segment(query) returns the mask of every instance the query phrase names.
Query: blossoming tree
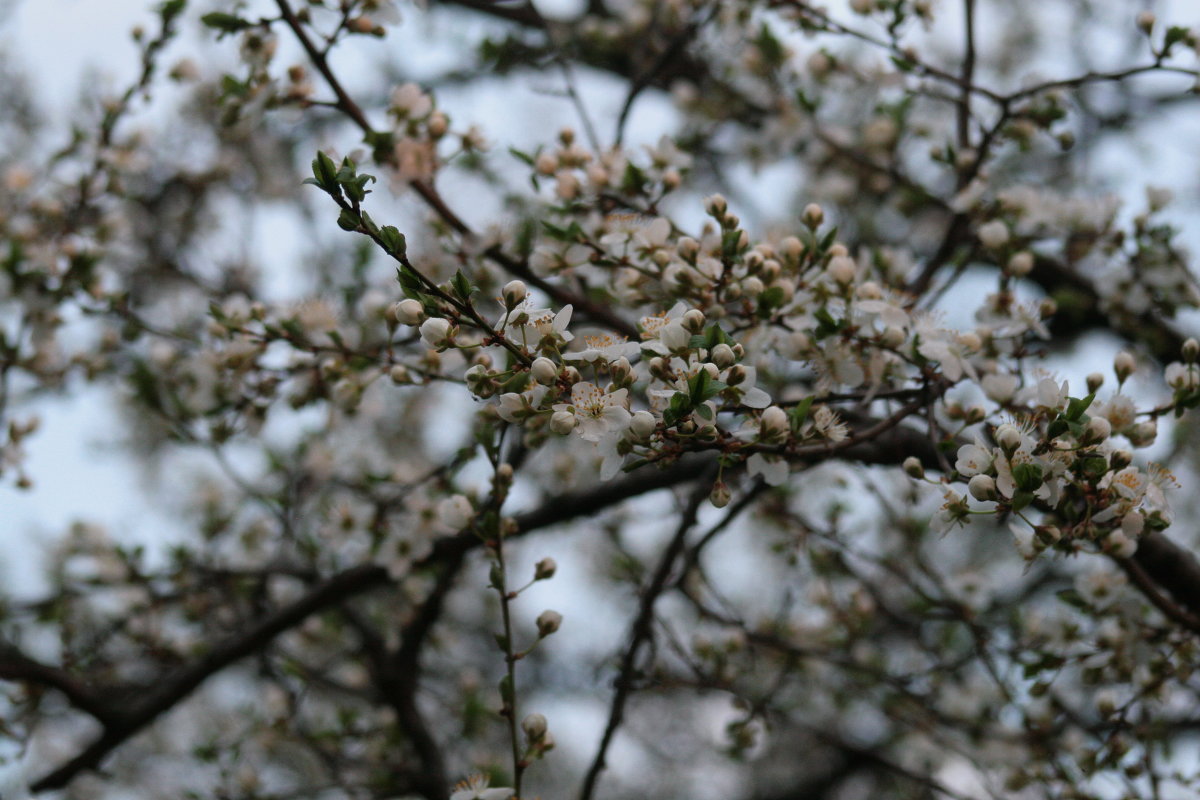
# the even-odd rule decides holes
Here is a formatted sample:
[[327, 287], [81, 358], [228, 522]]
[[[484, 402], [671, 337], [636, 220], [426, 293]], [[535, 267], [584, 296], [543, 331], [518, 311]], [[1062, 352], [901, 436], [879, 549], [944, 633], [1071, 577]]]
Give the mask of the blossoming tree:
[[[1200, 575], [1194, 524], [1197, 432], [1188, 412], [1200, 403], [1200, 344], [1188, 334], [1200, 296], [1164, 190], [1106, 195], [1102, 148], [1131, 141], [1194, 98], [1200, 33], [1122, 7], [976, 0], [858, 0], [828, 8], [798, 0], [594, 0], [569, 8], [483, 0], [268, 0], [223, 4], [168, 0], [134, 36], [143, 68], [129, 89], [81, 111], [74, 133], [37, 127], [36, 95], [7, 80], [0, 164], [0, 400], [5, 494], [37, 487], [26, 459], [45, 400], [95, 383], [124, 404], [130, 453], [155, 470], [144, 503], [172, 509], [181, 530], [160, 547], [140, 547], [85, 519], [60, 534], [39, 595], [8, 594], [0, 605], [0, 682], [9, 771], [0, 796], [298, 798], [1013, 798], [1169, 798], [1195, 795]], [[179, 31], [201, 31], [205, 59], [179, 60]], [[495, 95], [513, 119], [487, 127]], [[1084, 47], [1061, 48], [1064, 24]]]

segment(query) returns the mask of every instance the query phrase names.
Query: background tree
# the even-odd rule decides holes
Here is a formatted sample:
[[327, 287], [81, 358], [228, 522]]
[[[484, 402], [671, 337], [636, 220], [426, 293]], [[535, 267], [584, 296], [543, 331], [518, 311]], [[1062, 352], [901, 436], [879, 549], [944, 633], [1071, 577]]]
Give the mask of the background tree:
[[[36, 485], [24, 457], [46, 403], [94, 383], [123, 404], [125, 444], [145, 473], [145, 504], [169, 510], [180, 526], [148, 548], [85, 520], [60, 533], [37, 596], [9, 592], [0, 608], [0, 677], [12, 772], [0, 796], [290, 798], [773, 798], [1186, 797], [1195, 793], [1200, 579], [1193, 514], [1197, 432], [1186, 411], [1200, 403], [1200, 344], [1188, 336], [1200, 298], [1166, 189], [1129, 192], [1137, 145], [1161, 147], [1189, 118], [1200, 35], [1116, 3], [857, 0], [828, 9], [793, 0], [595, 1], [568, 7], [475, 0], [279, 0], [207, 6], [169, 0], [134, 35], [142, 72], [124, 93], [85, 104], [71, 132], [41, 122], [35, 81], [5, 80], [0, 163], [0, 385], [5, 493]], [[200, 55], [184, 58], [183, 29], [201, 33]]]

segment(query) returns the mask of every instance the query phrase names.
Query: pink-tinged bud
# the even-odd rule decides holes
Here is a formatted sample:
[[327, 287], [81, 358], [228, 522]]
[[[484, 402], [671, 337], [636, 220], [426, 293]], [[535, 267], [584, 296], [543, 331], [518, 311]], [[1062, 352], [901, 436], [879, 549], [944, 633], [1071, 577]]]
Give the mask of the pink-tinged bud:
[[1008, 241], [1010, 236], [1008, 226], [1002, 221], [996, 219], [981, 226], [978, 231], [978, 236], [981, 243], [986, 247], [990, 249], [998, 249], [1004, 246]]
[[1136, 360], [1132, 353], [1125, 351], [1121, 351], [1114, 357], [1114, 371], [1118, 379], [1119, 383], [1123, 383], [1136, 369]]
[[538, 632], [540, 638], [544, 638], [558, 631], [562, 623], [562, 615], [556, 611], [550, 610], [546, 610], [539, 615], [536, 621], [536, 625]]
[[553, 558], [547, 557], [537, 562], [535, 566], [535, 572], [534, 579], [538, 581], [552, 578], [556, 572], [557, 568], [556, 562]]

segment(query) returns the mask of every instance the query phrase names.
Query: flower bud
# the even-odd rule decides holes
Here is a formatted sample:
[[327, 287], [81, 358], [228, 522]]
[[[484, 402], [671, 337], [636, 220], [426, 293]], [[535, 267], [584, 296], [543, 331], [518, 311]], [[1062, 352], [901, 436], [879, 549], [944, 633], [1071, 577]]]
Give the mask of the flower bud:
[[1146, 421], [1133, 426], [1125, 434], [1134, 447], [1147, 447], [1154, 443], [1157, 433], [1157, 424], [1153, 421]]
[[640, 440], [647, 440], [653, 433], [657, 424], [655, 417], [650, 411], [641, 410], [633, 413], [630, 423], [630, 429], [636, 438]]
[[1156, 15], [1152, 12], [1147, 10], [1139, 13], [1136, 18], [1136, 26], [1142, 33], [1148, 36], [1152, 33], [1153, 28], [1156, 22]]
[[440, 501], [437, 507], [437, 518], [439, 522], [448, 528], [458, 530], [466, 527], [474, 518], [474, 510], [468, 498], [460, 494], [455, 494]]
[[1099, 416], [1095, 416], [1090, 418], [1085, 426], [1081, 438], [1083, 443], [1090, 444], [1094, 444], [1102, 442], [1108, 439], [1111, 434], [1111, 423], [1106, 418]]
[[824, 212], [821, 206], [815, 203], [810, 203], [804, 209], [801, 216], [801, 221], [810, 229], [815, 230], [820, 227], [824, 220]]
[[534, 581], [546, 580], [552, 578], [556, 572], [557, 568], [556, 561], [550, 557], [545, 557], [536, 563]]
[[550, 425], [551, 430], [556, 433], [562, 435], [568, 434], [575, 428], [577, 420], [574, 413], [566, 410], [555, 411], [551, 418]]
[[904, 461], [902, 467], [905, 472], [911, 477], [917, 479], [923, 479], [925, 476], [925, 471], [923, 466], [918, 458], [914, 456], [909, 456]]
[[541, 384], [546, 385], [553, 383], [556, 379], [558, 374], [558, 367], [551, 359], [544, 357], [535, 358], [530, 367], [530, 372], [535, 381]]
[[725, 383], [730, 386], [736, 386], [744, 382], [748, 376], [748, 371], [743, 365], [735, 365], [729, 369], [726, 374]]
[[558, 159], [550, 153], [541, 153], [535, 161], [535, 168], [538, 173], [547, 176], [553, 175], [557, 170], [559, 166]]
[[727, 210], [727, 201], [721, 194], [714, 194], [704, 200], [706, 212], [711, 216], [718, 218], [724, 217]]
[[445, 113], [436, 110], [430, 117], [427, 124], [430, 136], [437, 140], [442, 137], [447, 133], [449, 126], [449, 121]]
[[619, 387], [627, 385], [635, 379], [632, 365], [626, 357], [623, 356], [608, 365], [613, 382]]
[[418, 325], [423, 322], [426, 318], [422, 304], [418, 300], [411, 298], [406, 298], [393, 305], [391, 309], [391, 315], [398, 323], [411, 326]]
[[408, 369], [404, 365], [398, 364], [392, 366], [389, 371], [389, 376], [393, 383], [400, 385], [410, 383], [411, 381], [411, 376]]
[[1087, 388], [1089, 393], [1093, 393], [1097, 392], [1104, 382], [1104, 374], [1097, 372], [1093, 372], [1088, 375], [1086, 379]]
[[558, 631], [562, 622], [562, 615], [556, 611], [550, 610], [546, 610], [539, 615], [536, 621], [536, 625], [539, 637], [544, 638]]
[[855, 262], [847, 256], [835, 256], [830, 262], [826, 271], [829, 276], [837, 283], [842, 286], [847, 286], [854, 280], [857, 269]]
[[442, 349], [452, 344], [452, 325], [449, 320], [437, 316], [426, 320], [421, 324], [420, 331], [422, 339], [426, 344], [435, 349]]
[[698, 309], [691, 309], [684, 313], [681, 321], [685, 329], [694, 334], [700, 333], [703, 329], [705, 318], [704, 313]]
[[897, 326], [887, 326], [880, 336], [879, 341], [882, 346], [893, 349], [899, 348], [905, 342], [906, 338], [904, 330]]
[[1033, 270], [1035, 262], [1034, 256], [1030, 251], [1022, 250], [1013, 255], [1009, 260], [1006, 268], [1009, 274], [1018, 277], [1023, 277], [1028, 275]]
[[1010, 235], [1007, 225], [1002, 220], [993, 220], [979, 227], [978, 234], [980, 242], [986, 247], [990, 249], [998, 249], [1004, 246], [1008, 242]]
[[989, 501], [996, 500], [998, 496], [995, 480], [991, 476], [982, 473], [972, 476], [968, 484], [968, 490], [975, 499], [982, 501]]
[[503, 301], [506, 309], [511, 310], [524, 301], [528, 295], [528, 290], [524, 282], [520, 280], [512, 280], [503, 287], [502, 294]]
[[1010, 457], [1020, 447], [1022, 440], [1022, 436], [1019, 430], [1012, 424], [1005, 423], [997, 427], [994, 434], [995, 440], [1005, 454]]
[[763, 411], [762, 416], [758, 423], [763, 439], [783, 439], [791, 429], [791, 424], [787, 419], [787, 412], [776, 405], [771, 405]]
[[1038, 542], [1044, 547], [1048, 547], [1058, 542], [1062, 536], [1061, 530], [1056, 525], [1041, 525], [1034, 528], [1034, 535]]
[[545, 716], [539, 713], [533, 713], [526, 716], [521, 723], [521, 728], [527, 739], [531, 743], [535, 743], [541, 741], [547, 733], [548, 725]]
[[1110, 467], [1114, 470], [1119, 470], [1131, 464], [1133, 460], [1133, 456], [1132, 452], [1126, 449], [1117, 449], [1112, 452], [1109, 457]]
[[735, 363], [736, 357], [731, 347], [723, 342], [713, 347], [710, 355], [712, 362], [722, 369], [729, 367]]
[[1195, 338], [1188, 338], [1183, 344], [1181, 350], [1182, 357], [1185, 362], [1190, 364], [1195, 363], [1200, 356], [1200, 342]]
[[727, 484], [723, 480], [718, 480], [713, 485], [709, 499], [712, 505], [716, 508], [724, 508], [731, 501], [731, 493]]
[[1117, 377], [1119, 383], [1123, 383], [1136, 369], [1136, 360], [1133, 354], [1127, 351], [1121, 351], [1114, 357], [1114, 371]]

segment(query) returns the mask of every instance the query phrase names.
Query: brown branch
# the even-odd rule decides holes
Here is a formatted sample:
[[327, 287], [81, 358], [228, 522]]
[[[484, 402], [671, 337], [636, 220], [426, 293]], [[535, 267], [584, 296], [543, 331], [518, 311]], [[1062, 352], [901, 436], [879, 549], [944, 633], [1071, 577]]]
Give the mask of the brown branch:
[[118, 715], [96, 692], [76, 679], [66, 670], [39, 662], [26, 655], [15, 646], [7, 643], [0, 643], [0, 680], [29, 683], [57, 690], [63, 694], [72, 706], [90, 715], [106, 726], [115, 721]]
[[623, 721], [626, 704], [633, 689], [639, 653], [651, 637], [655, 603], [667, 587], [668, 579], [677, 560], [683, 551], [688, 533], [695, 525], [700, 505], [707, 497], [707, 486], [702, 486], [692, 492], [674, 535], [661, 556], [655, 572], [648, 585], [641, 591], [638, 612], [631, 626], [628, 643], [624, 650], [614, 683], [615, 689], [610, 706], [608, 721], [594, 757], [586, 775], [579, 796], [580, 800], [591, 800], [600, 774], [606, 766], [606, 755], [613, 739]]

